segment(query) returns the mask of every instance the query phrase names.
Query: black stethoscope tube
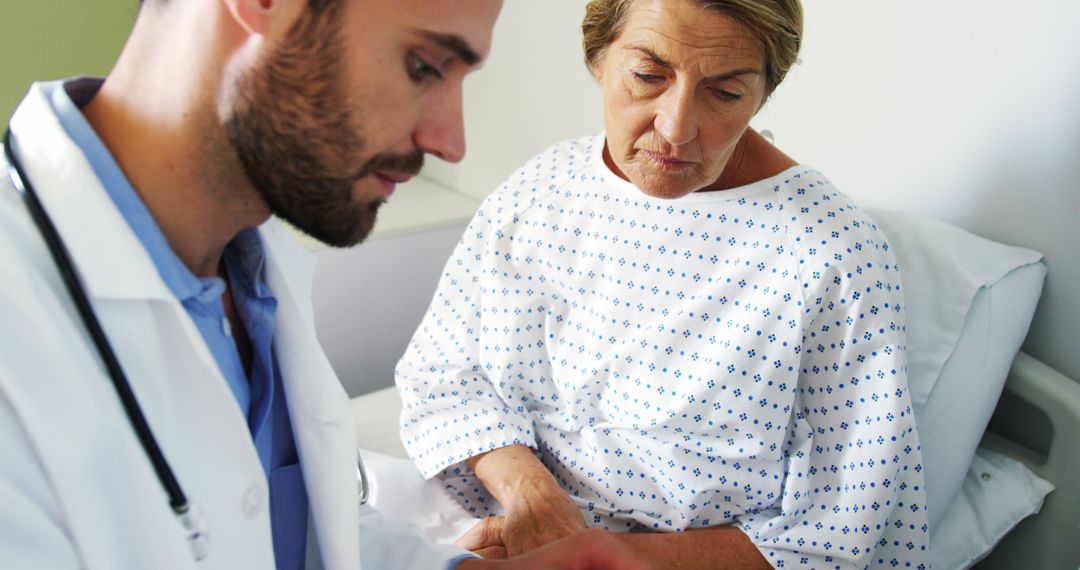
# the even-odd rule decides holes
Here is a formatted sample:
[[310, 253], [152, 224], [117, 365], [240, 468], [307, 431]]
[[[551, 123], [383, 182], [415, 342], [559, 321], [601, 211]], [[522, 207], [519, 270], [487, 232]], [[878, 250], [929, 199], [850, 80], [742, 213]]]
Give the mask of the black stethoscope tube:
[[7, 129], [4, 139], [5, 154], [9, 167], [9, 174], [12, 182], [24, 199], [29, 213], [47, 245], [59, 272], [86, 328], [92, 339], [101, 357], [126, 414], [168, 498], [171, 508], [182, 520], [189, 533], [189, 541], [202, 541], [199, 546], [192, 544], [197, 560], [205, 556], [205, 529], [200, 520], [189, 518], [191, 507], [185, 494], [152, 433], [124, 372], [90, 303], [67, 248], [36, 194], [17, 156], [11, 131]]

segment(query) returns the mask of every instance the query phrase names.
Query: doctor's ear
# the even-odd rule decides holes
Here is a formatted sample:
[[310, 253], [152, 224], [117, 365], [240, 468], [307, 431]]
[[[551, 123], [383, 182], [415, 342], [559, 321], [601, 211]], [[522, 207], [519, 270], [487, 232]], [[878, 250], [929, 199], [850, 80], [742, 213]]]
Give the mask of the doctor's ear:
[[221, 0], [237, 25], [250, 34], [279, 38], [284, 36], [291, 28], [293, 23], [308, 6], [307, 0]]

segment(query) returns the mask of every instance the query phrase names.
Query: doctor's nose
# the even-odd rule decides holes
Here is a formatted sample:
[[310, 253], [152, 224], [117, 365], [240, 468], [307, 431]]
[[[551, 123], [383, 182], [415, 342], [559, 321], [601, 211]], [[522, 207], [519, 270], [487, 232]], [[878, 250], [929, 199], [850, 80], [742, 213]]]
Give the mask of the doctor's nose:
[[679, 146], [690, 142], [698, 135], [699, 125], [694, 100], [694, 94], [692, 89], [680, 89], [679, 85], [675, 85], [658, 100], [654, 120], [654, 128], [667, 142], [674, 146]]
[[432, 101], [423, 111], [413, 136], [414, 144], [422, 151], [433, 155], [448, 162], [456, 163], [464, 158], [466, 147], [464, 132], [461, 87], [457, 86], [444, 96]]

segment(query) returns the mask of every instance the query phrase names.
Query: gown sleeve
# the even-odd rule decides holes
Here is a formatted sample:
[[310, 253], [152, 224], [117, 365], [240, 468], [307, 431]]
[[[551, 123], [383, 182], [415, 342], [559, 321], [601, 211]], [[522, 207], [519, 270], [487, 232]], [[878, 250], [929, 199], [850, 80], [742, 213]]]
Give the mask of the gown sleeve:
[[779, 507], [742, 516], [737, 523], [775, 568], [807, 568], [926, 567], [928, 541], [920, 448], [906, 379], [905, 328], [899, 271], [882, 235], [865, 215], [841, 208], [837, 219], [811, 221], [798, 229], [804, 309], [799, 381], [784, 451], [786, 473]]
[[426, 479], [475, 455], [501, 447], [518, 444], [536, 448], [536, 439], [531, 418], [513, 386], [495, 384], [479, 357], [486, 333], [498, 333], [499, 322], [498, 311], [487, 306], [489, 276], [499, 271], [500, 248], [506, 248], [511, 239], [501, 226], [503, 218], [512, 217], [512, 206], [502, 193], [496, 192], [483, 203], [468, 226], [446, 265], [430, 306], [395, 371], [395, 380], [402, 398], [401, 433], [405, 448]]

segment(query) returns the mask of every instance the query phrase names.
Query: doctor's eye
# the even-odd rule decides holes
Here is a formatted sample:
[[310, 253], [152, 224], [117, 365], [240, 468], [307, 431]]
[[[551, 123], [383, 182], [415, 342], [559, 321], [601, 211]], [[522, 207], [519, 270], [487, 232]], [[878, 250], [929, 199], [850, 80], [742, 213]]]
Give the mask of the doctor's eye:
[[409, 76], [413, 81], [418, 83], [428, 78], [443, 79], [443, 75], [440, 70], [426, 61], [421, 57], [415, 53], [409, 53], [407, 57], [406, 65]]

